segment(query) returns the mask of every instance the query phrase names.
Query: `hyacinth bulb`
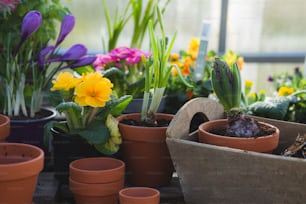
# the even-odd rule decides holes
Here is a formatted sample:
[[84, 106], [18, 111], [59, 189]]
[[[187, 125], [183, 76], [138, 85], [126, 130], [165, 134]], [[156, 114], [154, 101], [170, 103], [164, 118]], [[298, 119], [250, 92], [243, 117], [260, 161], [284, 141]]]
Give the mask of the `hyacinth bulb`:
[[66, 15], [63, 20], [61, 24], [61, 27], [60, 32], [58, 38], [57, 37], [56, 47], [63, 42], [67, 35], [71, 32], [74, 27], [75, 23], [75, 17], [72, 15]]

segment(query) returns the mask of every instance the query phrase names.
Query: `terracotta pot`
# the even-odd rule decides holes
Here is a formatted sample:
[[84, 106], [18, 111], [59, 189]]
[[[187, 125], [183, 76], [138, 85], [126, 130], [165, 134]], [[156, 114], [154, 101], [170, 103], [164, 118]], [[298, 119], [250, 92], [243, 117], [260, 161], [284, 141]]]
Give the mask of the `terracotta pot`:
[[74, 195], [75, 200], [77, 204], [84, 204], [88, 203], [93, 204], [118, 204], [118, 194], [120, 190], [124, 187], [124, 181], [125, 163], [117, 159], [111, 158], [94, 157], [92, 158], [85, 158], [74, 161], [70, 163], [70, 170], [69, 187], [71, 191]]
[[10, 118], [8, 116], [1, 114], [0, 115], [0, 142], [6, 141], [4, 140], [9, 136], [10, 130]]
[[[125, 161], [127, 170], [127, 181], [132, 185], [150, 187], [157, 187], [169, 185], [171, 181], [174, 169], [173, 165], [166, 142], [166, 133], [167, 127], [146, 127], [127, 125], [120, 122], [122, 119], [129, 119], [140, 120], [140, 113], [135, 113], [133, 114], [128, 114], [118, 117], [120, 131], [123, 139], [122, 152], [123, 160]], [[170, 120], [174, 117], [170, 114], [162, 114], [157, 114], [157, 120], [162, 118]]]
[[122, 189], [119, 193], [119, 196], [120, 204], [159, 204], [160, 198], [160, 192], [157, 190], [152, 188], [142, 187], [128, 187], [130, 188], [126, 188]]
[[0, 203], [11, 204], [15, 204], [19, 203], [26, 204], [32, 204], [32, 198], [35, 191], [36, 186], [39, 173], [43, 170], [44, 156], [44, 152], [39, 148], [32, 145], [16, 143], [0, 143], [0, 190], [1, 194], [0, 199]]
[[10, 134], [7, 139], [8, 142], [17, 143], [23, 143], [27, 144], [34, 145], [44, 150], [45, 156], [46, 161], [45, 162], [47, 165], [49, 163], [51, 159], [49, 151], [49, 147], [44, 144], [44, 125], [48, 122], [52, 120], [56, 117], [56, 113], [55, 109], [42, 108], [43, 113], [48, 116], [38, 119], [27, 119], [23, 120], [11, 119], [11, 129]]
[[261, 122], [260, 123], [265, 125], [270, 126], [276, 129], [275, 133], [270, 135], [253, 138], [235, 137], [224, 136], [213, 134], [209, 132], [211, 129], [215, 129], [219, 127], [223, 127], [227, 125], [227, 119], [221, 119], [219, 120], [215, 120], [209, 121], [204, 123], [199, 126], [199, 141], [203, 143], [211, 144], [220, 146], [224, 146], [244, 150], [266, 153], [270, 153], [278, 146], [279, 136], [279, 129], [269, 124]]

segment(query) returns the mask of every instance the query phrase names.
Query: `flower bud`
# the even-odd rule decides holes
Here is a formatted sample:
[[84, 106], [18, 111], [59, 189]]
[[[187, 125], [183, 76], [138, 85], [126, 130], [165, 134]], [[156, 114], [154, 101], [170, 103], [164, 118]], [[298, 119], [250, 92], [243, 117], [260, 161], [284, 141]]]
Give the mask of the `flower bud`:
[[67, 35], [71, 32], [74, 27], [75, 23], [75, 17], [72, 15], [66, 15], [63, 20], [61, 24], [61, 28], [60, 31], [58, 38], [57, 37], [56, 47], [61, 43], [63, 42]]

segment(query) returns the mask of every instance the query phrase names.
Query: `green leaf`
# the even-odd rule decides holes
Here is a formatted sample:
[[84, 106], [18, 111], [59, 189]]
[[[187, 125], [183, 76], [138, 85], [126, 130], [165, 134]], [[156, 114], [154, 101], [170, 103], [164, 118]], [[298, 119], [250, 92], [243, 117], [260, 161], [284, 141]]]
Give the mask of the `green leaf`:
[[278, 98], [273, 98], [264, 102], [260, 101], [254, 103], [249, 106], [249, 112], [250, 110], [252, 114], [257, 116], [275, 119], [279, 120], [283, 120], [285, 117], [289, 107], [290, 101], [287, 97], [276, 97]]
[[71, 133], [76, 134], [77, 134], [88, 141], [88, 143], [93, 144], [99, 144], [104, 143], [108, 140], [110, 136], [108, 128], [104, 125], [102, 121], [93, 121], [86, 129], [76, 130]]
[[114, 105], [110, 113], [112, 115], [115, 117], [116, 117], [122, 114], [122, 113], [126, 108], [133, 98], [132, 95], [125, 95], [120, 98], [116, 100], [115, 99]]
[[95, 72], [95, 69], [90, 65], [86, 66], [80, 67], [77, 68], [74, 68], [74, 72], [75, 70], [78, 74], [82, 75], [83, 73], [94, 72]]

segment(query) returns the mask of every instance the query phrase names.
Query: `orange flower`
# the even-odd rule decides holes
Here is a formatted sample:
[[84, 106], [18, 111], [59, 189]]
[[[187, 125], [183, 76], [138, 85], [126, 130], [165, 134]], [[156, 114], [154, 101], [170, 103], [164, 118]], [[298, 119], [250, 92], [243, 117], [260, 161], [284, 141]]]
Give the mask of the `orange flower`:
[[191, 90], [187, 90], [186, 93], [187, 99], [190, 100], [193, 96], [193, 91]]
[[239, 57], [237, 60], [237, 64], [239, 69], [242, 70], [244, 62], [244, 58], [243, 57]]
[[172, 62], [178, 61], [180, 57], [180, 55], [176, 53], [171, 53], [170, 56], [169, 61]]

